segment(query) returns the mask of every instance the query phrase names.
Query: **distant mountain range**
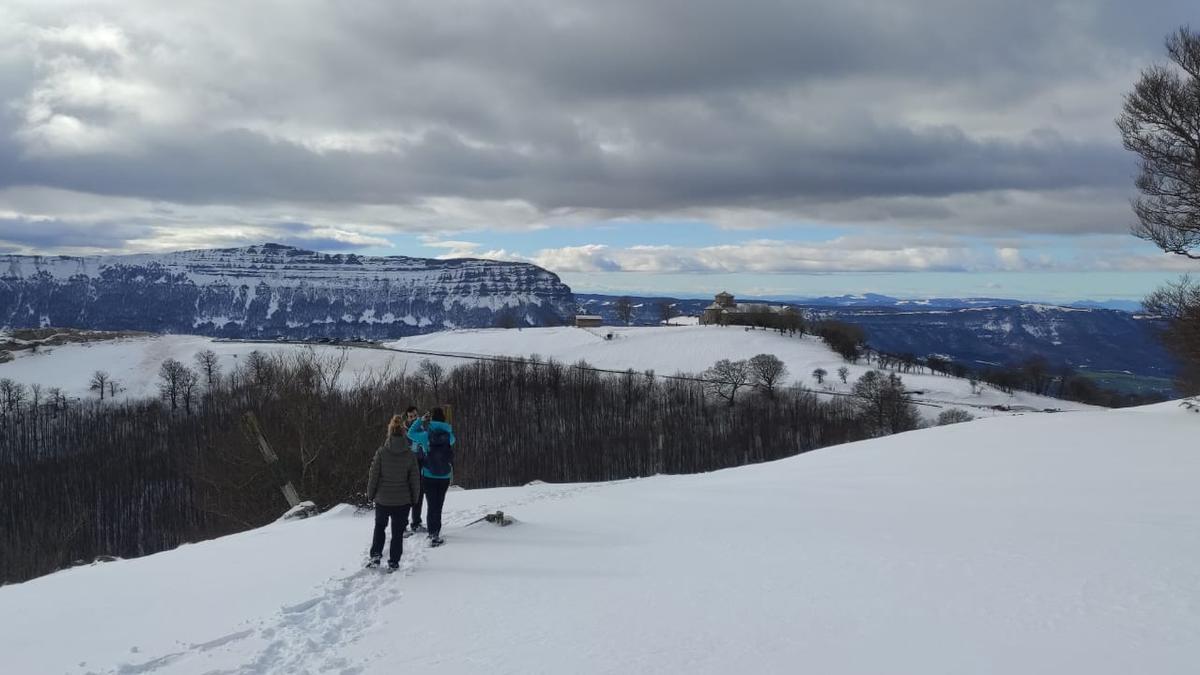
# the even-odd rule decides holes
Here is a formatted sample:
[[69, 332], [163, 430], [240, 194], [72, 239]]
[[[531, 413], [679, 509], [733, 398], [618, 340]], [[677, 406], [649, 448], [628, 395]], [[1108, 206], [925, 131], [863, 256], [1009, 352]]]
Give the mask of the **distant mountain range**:
[[197, 250], [173, 253], [93, 257], [0, 255], [0, 327], [68, 326], [87, 329], [130, 330], [236, 337], [393, 337], [459, 327], [492, 326], [499, 322], [523, 325], [562, 325], [575, 311], [571, 290], [554, 274], [531, 264], [474, 260], [436, 260], [401, 256], [381, 257], [325, 254], [274, 244], [233, 249]]
[[[98, 257], [0, 255], [0, 329], [57, 326], [105, 330], [131, 330], [233, 337], [346, 337], [391, 338], [452, 328], [559, 325], [569, 322], [576, 311], [600, 314], [608, 323], [616, 323], [615, 296], [574, 293], [553, 273], [531, 264], [468, 259], [438, 260], [398, 256], [331, 255], [275, 244], [239, 248]], [[884, 351], [943, 355], [974, 366], [1013, 364], [1038, 353], [1057, 365], [1153, 379], [1171, 377], [1175, 364], [1155, 338], [1157, 320], [1106, 307], [1066, 307], [992, 298], [901, 299], [877, 294], [798, 299], [787, 303], [804, 309], [811, 317], [845, 320], [865, 327], [871, 346]], [[659, 319], [657, 303], [668, 302], [684, 315], [699, 315], [712, 300], [636, 297], [634, 324], [656, 324]]]
[[[1135, 389], [1167, 391], [1176, 364], [1155, 337], [1161, 323], [1154, 318], [1115, 309], [1061, 306], [987, 298], [908, 300], [873, 294], [868, 295], [805, 299], [787, 303], [764, 301], [770, 304], [790, 304], [803, 310], [811, 318], [837, 319], [863, 326], [872, 347], [885, 352], [946, 356], [976, 368], [1013, 364], [1037, 354], [1045, 357], [1051, 364], [1095, 372], [1126, 374], [1145, 380]], [[659, 304], [669, 302], [680, 314], [698, 316], [712, 300], [659, 297], [634, 297], [634, 324], [653, 325], [660, 320]], [[603, 316], [607, 322], [620, 323], [615, 310], [616, 296], [575, 293], [575, 297], [583, 311]]]
[[[763, 302], [769, 304], [788, 304], [807, 307], [893, 307], [935, 309], [963, 309], [977, 307], [1001, 307], [1028, 304], [1044, 304], [1058, 306], [1097, 309], [1111, 309], [1137, 313], [1142, 309], [1140, 301], [1111, 299], [1107, 300], [1084, 300], [1067, 303], [1043, 302], [1001, 298], [941, 298], [905, 299], [875, 293], [858, 295], [803, 297], [770, 296], [758, 298], [739, 298], [744, 302]], [[667, 297], [672, 302], [681, 302], [688, 306], [704, 306], [711, 302], [711, 298], [696, 299]], [[614, 299], [619, 296], [575, 293], [578, 298]], [[653, 303], [665, 298], [657, 296], [638, 296], [638, 300]]]
[[827, 296], [817, 297], [776, 298], [771, 300], [807, 306], [872, 307], [892, 306], [897, 307], [918, 307], [928, 309], [962, 309], [976, 307], [999, 307], [1029, 304], [1043, 304], [1057, 306], [1096, 309], [1110, 309], [1131, 312], [1138, 312], [1142, 310], [1141, 301], [1111, 299], [1105, 300], [1083, 300], [1066, 303], [1042, 302], [1031, 303], [1027, 300], [996, 298], [946, 298], [902, 299], [880, 294], [869, 293], [861, 295]]

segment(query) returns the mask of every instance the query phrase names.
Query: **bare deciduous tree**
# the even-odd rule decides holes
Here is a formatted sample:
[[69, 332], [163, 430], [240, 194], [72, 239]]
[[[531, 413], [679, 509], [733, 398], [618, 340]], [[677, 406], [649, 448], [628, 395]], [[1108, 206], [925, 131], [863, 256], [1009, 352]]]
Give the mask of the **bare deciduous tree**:
[[102, 401], [105, 399], [107, 387], [111, 377], [106, 371], [98, 370], [93, 373], [89, 386], [89, 390], [93, 391], [97, 391]]
[[635, 313], [635, 308], [633, 304], [632, 299], [627, 296], [622, 296], [616, 300], [614, 308], [618, 318], [626, 325], [630, 324]]
[[816, 379], [818, 384], [823, 384], [824, 379], [829, 373], [823, 368], [817, 368], [812, 371], [812, 376]]
[[196, 372], [185, 367], [179, 384], [180, 388], [180, 396], [184, 404], [186, 413], [192, 415], [192, 408], [199, 385], [200, 375]]
[[418, 366], [418, 373], [426, 380], [433, 391], [435, 398], [440, 398], [440, 386], [444, 376], [444, 368], [439, 364], [429, 359], [423, 359]]
[[805, 329], [805, 322], [804, 317], [801, 311], [794, 307], [789, 306], [780, 311], [779, 324], [781, 332], [786, 332], [792, 334], [798, 333], [803, 334]]
[[257, 350], [253, 350], [247, 355], [244, 366], [252, 384], [261, 387], [270, 384], [273, 378], [274, 365], [266, 355]]
[[[1152, 242], [1166, 252], [1200, 260], [1200, 34], [1184, 26], [1166, 39], [1166, 48], [1171, 64], [1156, 64], [1143, 71], [1132, 92], [1126, 96], [1122, 114], [1116, 121], [1125, 147], [1141, 158], [1141, 169], [1135, 183], [1141, 194], [1132, 204], [1138, 221], [1133, 230], [1134, 235]], [[1177, 384], [1184, 395], [1200, 392], [1200, 291], [1186, 276], [1182, 281], [1158, 290], [1144, 301], [1147, 309], [1166, 318], [1170, 325], [1163, 335], [1164, 341], [1182, 362]]]
[[787, 373], [787, 368], [783, 361], [774, 355], [764, 353], [752, 357], [749, 361], [753, 384], [769, 398], [774, 398], [779, 384]]
[[737, 392], [742, 388], [750, 385], [752, 376], [749, 364], [746, 360], [732, 361], [728, 359], [721, 359], [703, 373], [706, 390], [726, 401], [730, 406], [734, 404]]
[[849, 369], [845, 366], [838, 367], [837, 373], [843, 384], [847, 384], [848, 382]]
[[1132, 202], [1138, 222], [1134, 229], [1134, 235], [1152, 242], [1167, 252], [1200, 260], [1200, 34], [1184, 26], [1166, 39], [1166, 49], [1172, 65], [1156, 64], [1143, 71], [1132, 92], [1126, 96], [1122, 113], [1117, 122], [1125, 148], [1140, 156], [1141, 168], [1135, 184], [1142, 194]]
[[220, 373], [219, 359], [217, 354], [211, 349], [206, 349], [199, 352], [195, 355], [195, 359], [199, 373], [204, 377], [205, 385], [208, 390], [213, 390]]
[[749, 307], [748, 314], [748, 319], [751, 326], [756, 327], [768, 328], [772, 326], [775, 318], [775, 314], [767, 304], [754, 304]]
[[1053, 379], [1050, 372], [1050, 365], [1047, 359], [1039, 354], [1031, 356], [1021, 364], [1021, 369], [1030, 390], [1039, 394], [1047, 394]]
[[657, 308], [660, 320], [664, 325], [669, 325], [672, 319], [679, 315], [678, 311], [676, 308], [675, 304], [667, 300], [664, 300], [657, 303]]
[[1148, 313], [1167, 319], [1167, 326], [1162, 335], [1163, 342], [1180, 360], [1180, 368], [1176, 376], [1177, 386], [1184, 395], [1200, 394], [1200, 283], [1186, 275], [1178, 281], [1168, 284], [1149, 295], [1142, 303]]
[[52, 407], [57, 410], [63, 409], [66, 407], [67, 399], [61, 388], [57, 387], [50, 387], [47, 392], [48, 399]]
[[919, 416], [904, 390], [901, 378], [895, 374], [887, 374], [877, 370], [871, 370], [858, 379], [852, 390], [858, 400], [864, 423], [873, 435], [884, 435], [914, 429], [919, 426]]
[[163, 399], [169, 402], [171, 411], [177, 410], [180, 402], [185, 400], [185, 395], [189, 388], [194, 391], [196, 374], [181, 362], [172, 358], [167, 358], [160, 367], [159, 374], [160, 381], [159, 388]]
[[0, 379], [0, 407], [6, 411], [12, 411], [18, 409], [24, 401], [26, 394], [26, 387], [22, 384], [8, 378]]

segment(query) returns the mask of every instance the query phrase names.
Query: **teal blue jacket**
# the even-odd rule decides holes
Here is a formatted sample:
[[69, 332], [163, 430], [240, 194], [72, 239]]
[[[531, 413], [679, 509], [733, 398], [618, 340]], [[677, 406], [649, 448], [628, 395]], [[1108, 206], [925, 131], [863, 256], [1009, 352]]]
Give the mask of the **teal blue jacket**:
[[[410, 427], [407, 433], [408, 438], [415, 443], [419, 445], [422, 451], [427, 453], [429, 449], [428, 444], [428, 432], [422, 429], [423, 420], [418, 418]], [[443, 430], [447, 432], [449, 436], [449, 441], [453, 446], [456, 441], [454, 433], [450, 424], [444, 422], [434, 421], [429, 421], [429, 427]], [[425, 477], [437, 479], [447, 479], [452, 477], [452, 473], [443, 475], [436, 475], [430, 472], [428, 468], [422, 466], [421, 471], [421, 475]]]

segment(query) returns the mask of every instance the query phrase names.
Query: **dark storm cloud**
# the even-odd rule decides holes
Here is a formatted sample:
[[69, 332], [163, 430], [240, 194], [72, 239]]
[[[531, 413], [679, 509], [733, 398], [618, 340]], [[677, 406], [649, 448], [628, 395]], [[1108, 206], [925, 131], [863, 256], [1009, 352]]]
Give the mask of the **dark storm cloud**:
[[[822, 205], [873, 199], [886, 218], [961, 218], [943, 200], [991, 192], [1090, 189], [1121, 205], [1134, 167], [1110, 131], [1121, 91], [1106, 79], [1158, 55], [1162, 36], [1188, 17], [1189, 4], [1170, 1], [1148, 3], [1043, 1], [713, 2], [708, 0], [400, 3], [379, 1], [349, 4], [244, 2], [218, 10], [205, 3], [136, 3], [75, 10], [17, 3], [0, 61], [0, 188], [42, 187], [201, 206], [273, 204], [304, 205], [413, 205], [428, 199], [523, 200], [539, 210], [654, 215], [699, 208], [776, 210], [794, 218]], [[1033, 103], [1065, 86], [1082, 92], [1070, 111], [1046, 115]], [[1124, 228], [1124, 214], [1101, 228]]]

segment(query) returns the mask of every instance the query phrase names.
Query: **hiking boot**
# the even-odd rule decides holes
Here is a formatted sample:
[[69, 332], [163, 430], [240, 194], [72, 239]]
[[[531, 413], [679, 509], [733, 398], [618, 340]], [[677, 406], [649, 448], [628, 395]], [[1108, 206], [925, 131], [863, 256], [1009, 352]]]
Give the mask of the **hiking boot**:
[[381, 556], [372, 556], [366, 565], [367, 568], [378, 568], [381, 563]]
[[389, 572], [393, 572], [399, 569], [399, 562], [394, 562], [388, 561], [388, 568]]
[[436, 547], [442, 545], [445, 540], [438, 535], [430, 535], [428, 539], [430, 546]]
[[411, 527], [411, 532], [414, 533], [425, 532], [427, 528], [420, 523], [414, 523]]

